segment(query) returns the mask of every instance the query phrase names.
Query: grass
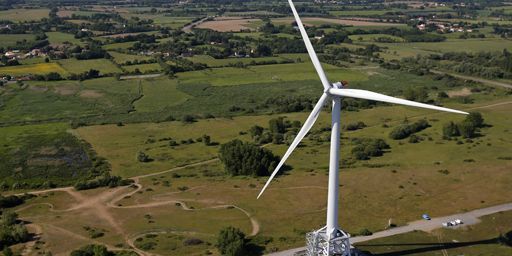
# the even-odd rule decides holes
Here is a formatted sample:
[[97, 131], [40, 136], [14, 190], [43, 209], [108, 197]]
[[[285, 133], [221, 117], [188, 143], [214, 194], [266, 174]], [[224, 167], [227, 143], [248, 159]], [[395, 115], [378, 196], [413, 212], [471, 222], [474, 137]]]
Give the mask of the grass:
[[149, 64], [145, 64], [133, 65], [123, 66], [123, 69], [129, 72], [133, 72], [137, 69], [141, 72], [143, 73], [148, 72], [152, 72], [157, 73], [161, 71], [162, 70], [161, 66], [157, 63], [151, 63]]
[[46, 32], [46, 34], [50, 43], [50, 44], [54, 44], [58, 45], [63, 44], [66, 42], [70, 43], [75, 45], [84, 46], [84, 44], [80, 39], [76, 39], [73, 34], [71, 34], [60, 32]]
[[57, 62], [70, 73], [79, 74], [90, 70], [91, 69], [99, 70], [101, 74], [119, 73], [123, 72], [110, 61], [106, 59], [98, 59], [84, 60], [68, 59], [64, 59]]
[[140, 100], [136, 101], [134, 105], [136, 111], [143, 112], [163, 111], [166, 107], [178, 105], [182, 103], [187, 100], [190, 96], [177, 89], [177, 80], [170, 80], [166, 78], [157, 79], [147, 80], [142, 81], [143, 95], [144, 95]]
[[123, 50], [127, 49], [131, 47], [136, 43], [134, 42], [125, 42], [123, 43], [117, 43], [104, 45], [102, 48], [109, 51], [115, 50], [119, 50], [119, 49]]
[[109, 54], [114, 58], [114, 62], [115, 62], [122, 65], [123, 64], [129, 61], [132, 62], [135, 60], [140, 60], [138, 61], [145, 60], [150, 60], [151, 58], [152, 57], [144, 56], [129, 54], [121, 53], [113, 51], [109, 51]]
[[29, 186], [41, 184], [48, 181], [52, 181], [56, 185], [71, 185], [79, 179], [87, 176], [91, 165], [89, 158], [85, 157], [86, 152], [80, 142], [74, 137], [66, 132], [68, 125], [61, 123], [52, 123], [30, 126], [13, 126], [0, 128], [0, 131], [3, 135], [0, 141], [2, 145], [0, 149], [0, 177], [3, 183], [10, 185], [17, 183], [28, 183]]
[[0, 122], [7, 123], [33, 122], [43, 120], [57, 120], [61, 119], [70, 120], [86, 116], [98, 116], [117, 113], [128, 113], [132, 108], [132, 102], [139, 97], [139, 84], [135, 81], [117, 81], [113, 78], [102, 78], [82, 82], [72, 81], [40, 82], [28, 82], [29, 86], [21, 88], [15, 85], [8, 88], [2, 97], [0, 112]]
[[25, 40], [28, 41], [33, 41], [35, 40], [35, 36], [30, 34], [3, 34], [1, 35], [0, 36], [0, 47], [9, 48], [16, 48], [17, 42], [20, 42]]
[[194, 55], [196, 56], [186, 58], [189, 60], [198, 63], [202, 63], [208, 65], [208, 67], [220, 67], [224, 66], [233, 65], [240, 62], [246, 65], [250, 64], [251, 62], [255, 62], [278, 61], [282, 61], [283, 59], [279, 57], [272, 57], [250, 58], [236, 58], [220, 59], [216, 59], [208, 55]]
[[[342, 207], [341, 224], [352, 234], [365, 227], [374, 231], [382, 229], [390, 218], [399, 225], [418, 218], [425, 210], [435, 217], [507, 202], [508, 185], [512, 180], [508, 171], [512, 162], [506, 161], [496, 163], [496, 155], [503, 155], [510, 146], [510, 142], [502, 139], [511, 123], [506, 117], [510, 113], [508, 105], [479, 109], [492, 127], [481, 130], [484, 136], [458, 146], [454, 141], [442, 141], [441, 136], [442, 123], [452, 120], [457, 121], [462, 117], [402, 107], [384, 107], [356, 112], [343, 112], [344, 122], [364, 121], [370, 128], [343, 134], [343, 138], [384, 138], [391, 146], [391, 152], [381, 157], [359, 163], [341, 172], [341, 204], [351, 207]], [[121, 203], [128, 206], [132, 202], [148, 202], [156, 195], [177, 191], [178, 187], [185, 186], [196, 189], [174, 195], [170, 194], [166, 198], [204, 202], [209, 205], [218, 200], [231, 203], [249, 210], [262, 226], [262, 235], [274, 237], [274, 241], [266, 248], [275, 247], [282, 249], [303, 244], [303, 232], [320, 227], [324, 221], [325, 193], [328, 152], [328, 144], [306, 139], [287, 162], [294, 168], [289, 174], [280, 177], [260, 200], [255, 200], [256, 193], [266, 179], [217, 177], [203, 177], [202, 172], [222, 173], [222, 166], [219, 162], [179, 171], [180, 179], [167, 174], [141, 180], [145, 187], [151, 187], [153, 191], [134, 196]], [[230, 119], [201, 120], [192, 124], [184, 124], [177, 122], [154, 124], [134, 124], [121, 127], [113, 126], [83, 127], [78, 130], [81, 137], [91, 142], [99, 153], [110, 159], [116, 173], [128, 176], [156, 171], [215, 157], [218, 148], [205, 146], [199, 143], [168, 147], [167, 142], [158, 140], [168, 137], [178, 140], [197, 137], [205, 133], [220, 143], [236, 138], [249, 139], [247, 135], [239, 135], [237, 131], [245, 131], [254, 124], [266, 126], [269, 119], [276, 116], [247, 116]], [[433, 126], [419, 134], [425, 137], [432, 137], [433, 141], [424, 141], [418, 144], [403, 143], [386, 139], [390, 129], [381, 127], [382, 122], [394, 126], [408, 116], [411, 121], [426, 116]], [[136, 163], [135, 155], [139, 149], [146, 152], [156, 160], [145, 164]], [[178, 227], [188, 226], [188, 230], [212, 232], [209, 228], [199, 228], [196, 223], [182, 222]], [[314, 131], [329, 124], [329, 113], [322, 113]], [[346, 139], [342, 139], [342, 158], [346, 159], [352, 146]], [[278, 155], [283, 155], [287, 145], [272, 145], [267, 147]], [[289, 120], [305, 120], [307, 113], [285, 114]], [[170, 180], [171, 189], [158, 184], [165, 180]], [[295, 187], [301, 187], [301, 193], [293, 193]], [[449, 174], [438, 173], [442, 169], [449, 169]], [[464, 162], [465, 159], [474, 159], [474, 163]], [[247, 232], [247, 225], [241, 227]], [[489, 187], [489, 182], [495, 185]]]
[[419, 231], [375, 240], [355, 245], [359, 249], [369, 251], [377, 255], [386, 254], [402, 255], [399, 253], [406, 253], [420, 256], [437, 254], [442, 251], [449, 255], [490, 255], [503, 256], [512, 254], [512, 247], [509, 246], [499, 241], [499, 234], [511, 236], [512, 226], [510, 220], [512, 217], [512, 212], [502, 212], [482, 217], [482, 222], [478, 224], [468, 227], [456, 229], [440, 229], [430, 233], [421, 232]]
[[15, 22], [16, 22], [38, 21], [44, 18], [48, 18], [49, 13], [50, 9], [41, 8], [43, 9], [12, 9], [1, 11], [0, 12], [0, 16], [4, 20], [9, 20]]
[[0, 67], [0, 74], [4, 74], [14, 76], [22, 76], [32, 74], [46, 74], [52, 72], [56, 72], [62, 75], [67, 75], [68, 71], [64, 69], [57, 63], [37, 63], [39, 64], [34, 64], [14, 66]]
[[[177, 75], [181, 83], [192, 84], [209, 84], [213, 86], [228, 86], [259, 83], [275, 83], [287, 81], [295, 81], [315, 79], [317, 75], [310, 63], [295, 63], [293, 64], [285, 64], [258, 66], [250, 67], [241, 69], [239, 68], [222, 68], [183, 73]], [[329, 65], [324, 65], [324, 70], [329, 73], [333, 77], [342, 76], [349, 80], [365, 80], [366, 78], [362, 73], [353, 70], [343, 69]]]
[[366, 42], [375, 42], [375, 40], [382, 37], [389, 38], [397, 42], [404, 42], [404, 39], [400, 37], [384, 34], [367, 34], [363, 35], [353, 35], [349, 36], [350, 39], [357, 42], [361, 41]]

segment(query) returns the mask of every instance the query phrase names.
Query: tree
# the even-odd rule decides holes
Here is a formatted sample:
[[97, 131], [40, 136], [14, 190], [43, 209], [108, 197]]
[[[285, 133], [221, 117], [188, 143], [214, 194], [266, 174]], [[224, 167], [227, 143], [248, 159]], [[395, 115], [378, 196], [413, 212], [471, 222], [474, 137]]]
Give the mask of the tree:
[[287, 130], [286, 129], [284, 122], [284, 120], [281, 116], [280, 118], [274, 119], [269, 120], [269, 128], [270, 132], [274, 134], [277, 133], [283, 133]]
[[457, 125], [459, 131], [461, 135], [465, 138], [473, 138], [476, 134], [476, 128], [472, 122], [465, 120]]
[[276, 166], [280, 159], [269, 150], [264, 148], [261, 148], [254, 144], [241, 141], [237, 139], [222, 145], [219, 151], [219, 157], [225, 167], [226, 172], [234, 176], [241, 175], [264, 176], [269, 175], [269, 170], [273, 169]]
[[9, 247], [5, 247], [2, 252], [4, 256], [12, 256], [14, 255], [12, 251]]
[[443, 125], [443, 136], [446, 138], [457, 136], [460, 136], [460, 134], [459, 130], [457, 126], [454, 122], [450, 122]]
[[217, 244], [216, 245], [222, 255], [233, 256], [241, 256], [246, 255], [246, 247], [245, 234], [237, 228], [232, 227], [230, 226], [220, 230], [217, 240]]
[[466, 121], [472, 123], [474, 127], [475, 127], [479, 128], [484, 126], [484, 120], [481, 114], [482, 113], [476, 112], [470, 112], [467, 116], [465, 120]]
[[150, 160], [149, 156], [143, 152], [141, 151], [139, 151], [137, 155], [137, 160], [140, 162], [149, 162]]
[[203, 135], [202, 137], [202, 141], [206, 146], [210, 146], [211, 144], [211, 137], [207, 135]]

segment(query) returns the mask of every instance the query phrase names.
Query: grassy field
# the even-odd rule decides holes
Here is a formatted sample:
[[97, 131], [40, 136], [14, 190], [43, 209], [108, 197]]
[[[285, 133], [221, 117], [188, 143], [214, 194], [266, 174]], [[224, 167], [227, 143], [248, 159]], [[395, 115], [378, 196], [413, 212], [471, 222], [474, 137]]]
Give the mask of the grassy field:
[[[293, 64], [285, 64], [273, 65], [257, 66], [240, 69], [241, 68], [222, 68], [183, 73], [178, 75], [180, 83], [189, 84], [209, 84], [213, 86], [226, 86], [261, 83], [274, 83], [286, 81], [295, 81], [316, 79], [316, 73], [310, 63], [295, 63]], [[366, 76], [358, 71], [343, 69], [329, 65], [324, 65], [324, 70], [334, 76], [342, 76], [346, 79], [354, 81], [359, 80], [365, 80]]]
[[0, 35], [0, 47], [8, 48], [13, 47], [14, 49], [18, 42], [25, 40], [30, 42], [35, 40], [35, 36], [30, 34], [4, 34]]
[[50, 9], [41, 8], [43, 9], [12, 9], [1, 11], [0, 12], [0, 16], [4, 20], [9, 20], [15, 22], [37, 21], [42, 19], [44, 18], [48, 18], [49, 13]]
[[152, 72], [157, 73], [161, 71], [162, 69], [159, 63], [151, 63], [151, 64], [147, 64], [131, 65], [123, 66], [123, 69], [129, 72], [133, 72], [137, 70], [137, 68], [140, 72], [144, 73], [145, 72]]
[[46, 34], [50, 43], [50, 44], [54, 44], [58, 45], [62, 44], [66, 42], [71, 43], [77, 45], [83, 46], [85, 44], [79, 40], [75, 38], [73, 34], [71, 34], [60, 32], [46, 32]]
[[364, 35], [353, 35], [349, 36], [350, 39], [357, 42], [363, 41], [361, 42], [375, 42], [376, 39], [384, 37], [385, 38], [389, 38], [395, 41], [396, 42], [404, 42], [404, 39], [400, 37], [384, 34], [368, 34]]
[[121, 82], [117, 81], [113, 78], [104, 78], [81, 82], [73, 81], [41, 82], [30, 82], [28, 87], [19, 88], [15, 85], [10, 86], [2, 96], [2, 108], [0, 108], [0, 122], [16, 122], [31, 121], [51, 119], [61, 119], [70, 120], [76, 118], [87, 116], [101, 116], [106, 114], [123, 113], [128, 113], [132, 108], [132, 102], [139, 97], [139, 84], [135, 81], [125, 81]]
[[104, 45], [102, 48], [109, 51], [116, 50], [120, 49], [123, 50], [127, 49], [131, 47], [136, 43], [134, 42], [127, 42], [123, 43], [117, 43]]
[[506, 245], [504, 241], [500, 241], [499, 235], [511, 238], [512, 226], [510, 220], [512, 217], [512, 212], [508, 211], [494, 214], [482, 217], [482, 222], [472, 226], [455, 229], [442, 229], [436, 230], [432, 233], [416, 232], [366, 242], [356, 245], [359, 249], [373, 253], [372, 255], [407, 255], [411, 254], [420, 256], [433, 255], [489, 255], [504, 256], [512, 254], [512, 246]]
[[121, 53], [113, 51], [109, 51], [109, 54], [113, 57], [115, 62], [119, 64], [123, 64], [129, 61], [131, 61], [131, 62], [135, 60], [141, 61], [142, 60], [147, 60], [151, 59], [151, 57], [138, 55], [129, 54]]
[[187, 100], [190, 96], [177, 89], [177, 80], [170, 80], [166, 78], [160, 78], [158, 79], [148, 80], [142, 81], [143, 96], [140, 100], [136, 101], [134, 105], [136, 111], [143, 112], [163, 111], [166, 107], [178, 105], [182, 103]]
[[[481, 137], [459, 145], [454, 141], [441, 140], [441, 127], [446, 121], [462, 119], [457, 116], [401, 107], [383, 107], [355, 112], [343, 112], [344, 122], [364, 121], [369, 127], [359, 131], [343, 133], [342, 148], [342, 159], [347, 159], [352, 145], [347, 138], [384, 138], [391, 146], [391, 151], [380, 157], [357, 163], [353, 167], [341, 169], [341, 224], [353, 234], [364, 228], [374, 231], [383, 229], [390, 217], [398, 226], [419, 218], [423, 212], [429, 212], [433, 216], [440, 216], [501, 203], [508, 202], [508, 185], [511, 181], [510, 168], [512, 162], [505, 160], [497, 160], [497, 156], [506, 157], [511, 141], [504, 139], [511, 123], [506, 117], [509, 113], [509, 104], [480, 108], [487, 123], [493, 126], [481, 131]], [[328, 154], [328, 144], [306, 139], [288, 162], [293, 169], [286, 175], [280, 177], [260, 200], [256, 201], [255, 197], [265, 178], [233, 178], [209, 175], [222, 173], [222, 167], [219, 162], [178, 171], [181, 178], [170, 173], [140, 180], [144, 186], [152, 189], [121, 201], [122, 205], [151, 202], [155, 200], [172, 199], [188, 201], [197, 208], [213, 206], [218, 201], [237, 205], [250, 211], [262, 227], [260, 235], [274, 238], [267, 248], [276, 247], [283, 249], [303, 244], [303, 232], [320, 227], [324, 220], [326, 175]], [[249, 139], [248, 135], [239, 135], [237, 131], [247, 131], [249, 127], [255, 124], [266, 126], [269, 119], [276, 116], [248, 116], [229, 119], [202, 120], [192, 124], [183, 124], [179, 122], [127, 125], [122, 127], [112, 126], [85, 127], [77, 130], [81, 137], [91, 142], [96, 150], [112, 162], [115, 173], [127, 176], [144, 173], [149, 173], [216, 157], [217, 147], [208, 147], [200, 143], [169, 147], [167, 141], [160, 139], [171, 137], [177, 141], [198, 137], [205, 133], [211, 136], [213, 141], [222, 143], [234, 138]], [[419, 135], [433, 138], [413, 145], [404, 141], [393, 141], [387, 138], [390, 128], [382, 128], [383, 122], [392, 127], [400, 123], [407, 116], [411, 121], [426, 117], [432, 126]], [[144, 164], [136, 162], [135, 155], [140, 150], [147, 152], [155, 161]], [[183, 222], [178, 227], [189, 226], [186, 230], [213, 234], [211, 230], [198, 227], [195, 223]], [[329, 115], [323, 112], [313, 132], [329, 124]], [[495, 103], [491, 101], [472, 105], [448, 105], [462, 109], [469, 109]], [[289, 120], [304, 120], [307, 113], [282, 114]], [[267, 147], [278, 155], [282, 155], [287, 145], [272, 145]], [[193, 189], [181, 193], [177, 188], [185, 186]], [[164, 180], [170, 181], [171, 188], [160, 185]], [[251, 232], [244, 223], [241, 227], [245, 232]], [[449, 170], [447, 175], [438, 170]], [[299, 188], [301, 193], [292, 193]]]
[[254, 62], [277, 61], [282, 61], [283, 59], [279, 57], [272, 57], [250, 58], [236, 58], [220, 59], [216, 59], [210, 56], [206, 55], [194, 55], [196, 56], [186, 58], [189, 60], [198, 63], [202, 63], [208, 65], [208, 67], [220, 67], [224, 66], [233, 65], [240, 62], [246, 65], [247, 65], [254, 61]]
[[22, 65], [16, 66], [0, 67], [0, 74], [15, 76], [20, 76], [32, 74], [46, 74], [52, 72], [56, 72], [62, 75], [67, 75], [68, 71], [64, 69], [57, 63], [40, 63], [36, 64]]
[[66, 71], [70, 73], [79, 74], [90, 70], [91, 69], [99, 70], [101, 74], [119, 73], [123, 72], [110, 61], [106, 59], [98, 59], [84, 60], [68, 59], [63, 60], [58, 61], [61, 66], [66, 69]]

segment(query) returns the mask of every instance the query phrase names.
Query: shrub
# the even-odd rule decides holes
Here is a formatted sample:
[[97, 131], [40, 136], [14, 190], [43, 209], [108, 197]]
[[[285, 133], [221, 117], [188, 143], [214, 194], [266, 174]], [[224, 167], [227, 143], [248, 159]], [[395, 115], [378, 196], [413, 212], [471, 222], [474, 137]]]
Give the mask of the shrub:
[[274, 168], [276, 166], [280, 159], [269, 150], [264, 148], [261, 148], [256, 145], [238, 140], [234, 140], [222, 145], [219, 152], [219, 157], [225, 167], [226, 172], [232, 175], [243, 175], [262, 176], [269, 175], [269, 170]]
[[237, 228], [232, 227], [228, 227], [220, 230], [218, 237], [216, 246], [219, 250], [222, 255], [235, 256], [241, 256], [246, 255], [246, 247], [245, 234]]

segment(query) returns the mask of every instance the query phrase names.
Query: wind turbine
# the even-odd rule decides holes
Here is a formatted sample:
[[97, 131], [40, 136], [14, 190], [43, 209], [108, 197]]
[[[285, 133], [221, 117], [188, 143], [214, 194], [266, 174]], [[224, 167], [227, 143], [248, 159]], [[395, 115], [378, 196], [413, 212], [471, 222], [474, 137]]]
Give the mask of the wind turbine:
[[338, 255], [351, 256], [349, 237], [351, 237], [341, 229], [338, 224], [338, 185], [340, 133], [340, 125], [341, 97], [349, 97], [391, 103], [422, 108], [462, 114], [469, 114], [462, 111], [401, 99], [365, 90], [353, 89], [345, 89], [342, 83], [330, 83], [315, 52], [305, 29], [292, 0], [288, 0], [308, 53], [324, 88], [324, 92], [308, 117], [305, 122], [281, 160], [260, 192], [258, 198], [261, 196], [289, 156], [312, 127], [317, 119], [322, 108], [330, 98], [332, 101], [332, 126], [331, 135], [327, 210], [327, 217], [326, 226], [318, 230], [308, 234], [308, 255]]

